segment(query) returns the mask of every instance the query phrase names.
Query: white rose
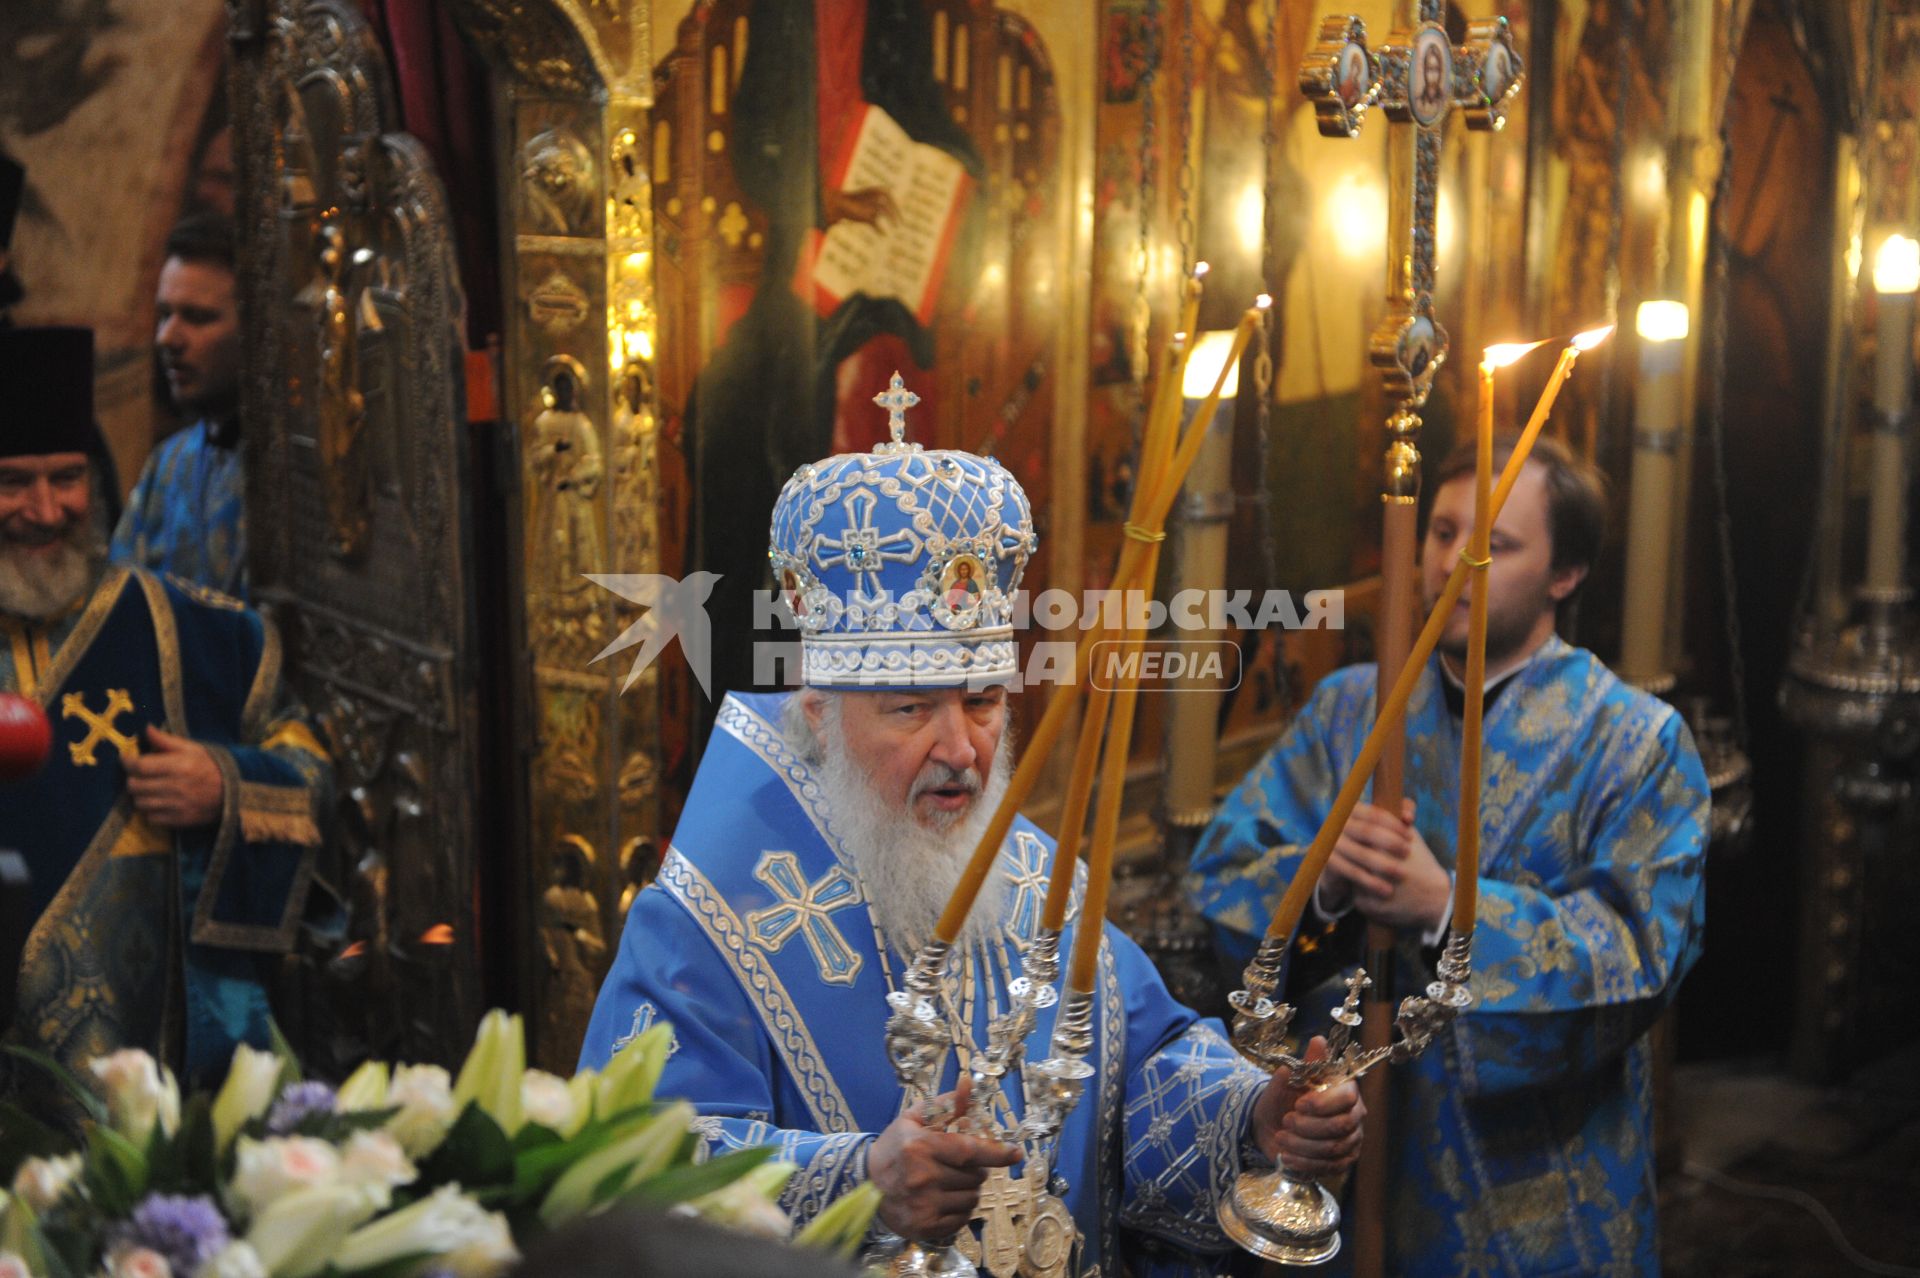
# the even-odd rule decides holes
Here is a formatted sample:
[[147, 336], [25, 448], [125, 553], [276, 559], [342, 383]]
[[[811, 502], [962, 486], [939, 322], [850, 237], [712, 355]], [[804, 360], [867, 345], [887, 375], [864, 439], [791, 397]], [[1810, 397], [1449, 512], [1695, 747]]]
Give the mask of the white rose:
[[244, 1241], [235, 1241], [230, 1243], [198, 1270], [194, 1278], [268, 1278], [268, 1273], [258, 1254], [250, 1244]]
[[276, 1094], [284, 1063], [272, 1053], [257, 1050], [245, 1044], [236, 1046], [227, 1076], [213, 1103], [211, 1114], [218, 1152], [224, 1153], [242, 1126], [265, 1112]]
[[386, 1104], [399, 1110], [387, 1123], [384, 1129], [395, 1137], [408, 1155], [416, 1159], [424, 1157], [440, 1144], [457, 1115], [450, 1076], [446, 1068], [430, 1065], [399, 1066], [394, 1072], [386, 1096]]
[[0, 1278], [34, 1278], [21, 1256], [13, 1252], [0, 1252]]
[[172, 1074], [140, 1049], [124, 1049], [90, 1061], [90, 1068], [104, 1087], [112, 1125], [117, 1131], [142, 1144], [150, 1138], [156, 1123], [165, 1135], [172, 1135], [178, 1124], [180, 1099], [177, 1085]]
[[230, 1184], [231, 1192], [255, 1215], [274, 1201], [294, 1191], [332, 1185], [340, 1179], [340, 1157], [329, 1143], [314, 1138], [298, 1136], [257, 1141], [242, 1136], [238, 1142], [235, 1170]]
[[13, 1184], [13, 1193], [37, 1215], [44, 1213], [54, 1206], [71, 1186], [82, 1167], [82, 1156], [76, 1154], [50, 1159], [36, 1157], [27, 1159], [18, 1169]]
[[377, 1207], [384, 1209], [391, 1201], [391, 1188], [417, 1180], [417, 1170], [394, 1137], [384, 1131], [361, 1131], [353, 1134], [344, 1147], [339, 1167], [340, 1181], [345, 1184], [360, 1186], [368, 1190]]
[[169, 1263], [162, 1255], [148, 1248], [136, 1247], [118, 1251], [108, 1258], [107, 1271], [111, 1278], [173, 1278]]
[[575, 1094], [567, 1082], [550, 1073], [536, 1069], [528, 1069], [524, 1074], [521, 1083], [522, 1102], [525, 1119], [556, 1132], [564, 1137], [571, 1137], [583, 1124], [586, 1116], [579, 1113]]
[[464, 1275], [488, 1274], [518, 1258], [504, 1218], [464, 1196], [458, 1185], [444, 1185], [429, 1196], [353, 1232], [331, 1255], [332, 1264], [343, 1273], [369, 1269], [405, 1256], [430, 1255]]

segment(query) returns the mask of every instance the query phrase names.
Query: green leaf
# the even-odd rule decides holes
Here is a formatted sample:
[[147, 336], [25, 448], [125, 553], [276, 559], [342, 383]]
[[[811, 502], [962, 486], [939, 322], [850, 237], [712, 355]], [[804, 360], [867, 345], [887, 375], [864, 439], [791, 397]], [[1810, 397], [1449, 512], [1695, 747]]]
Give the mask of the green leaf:
[[19, 1058], [37, 1066], [62, 1085], [96, 1123], [104, 1124], [109, 1121], [108, 1109], [104, 1101], [90, 1088], [84, 1085], [65, 1065], [46, 1053], [16, 1045], [7, 1045], [4, 1050]]
[[149, 1170], [145, 1155], [126, 1137], [105, 1126], [96, 1124], [89, 1127], [87, 1133], [87, 1153], [84, 1179], [98, 1206], [109, 1218], [127, 1215], [145, 1191]]
[[346, 1278], [349, 1274], [353, 1278], [405, 1278], [419, 1270], [425, 1263], [434, 1259], [437, 1253], [422, 1252], [394, 1258], [381, 1264], [354, 1270], [343, 1270], [330, 1266], [326, 1272]]
[[268, 1024], [269, 1036], [269, 1050], [282, 1061], [283, 1067], [276, 1093], [291, 1084], [303, 1081], [303, 1074], [294, 1048], [281, 1031], [276, 1020], [269, 1018]]
[[30, 1157], [55, 1157], [71, 1151], [76, 1143], [70, 1136], [42, 1121], [13, 1101], [0, 1101], [0, 1187], [11, 1183], [20, 1165]]
[[214, 1183], [216, 1159], [214, 1129], [211, 1115], [212, 1097], [204, 1092], [195, 1094], [185, 1101], [177, 1131], [171, 1139], [162, 1138], [157, 1124], [149, 1154], [150, 1164], [149, 1189], [153, 1192], [189, 1193]]
[[516, 1165], [512, 1143], [498, 1123], [474, 1102], [469, 1102], [422, 1169], [423, 1177], [430, 1183], [437, 1184], [457, 1181], [463, 1188], [474, 1190], [485, 1187], [512, 1185], [516, 1178]]
[[697, 1164], [687, 1163], [673, 1165], [643, 1181], [622, 1200], [653, 1208], [664, 1209], [726, 1187], [769, 1159], [775, 1151], [770, 1145], [734, 1151]]
[[516, 1201], [541, 1193], [565, 1169], [581, 1159], [645, 1125], [652, 1116], [652, 1105], [633, 1109], [615, 1119], [591, 1124], [569, 1141], [516, 1151], [513, 1196]]
[[842, 1195], [820, 1212], [793, 1239], [794, 1245], [835, 1252], [844, 1259], [850, 1259], [869, 1229], [881, 1199], [880, 1189], [869, 1181]]

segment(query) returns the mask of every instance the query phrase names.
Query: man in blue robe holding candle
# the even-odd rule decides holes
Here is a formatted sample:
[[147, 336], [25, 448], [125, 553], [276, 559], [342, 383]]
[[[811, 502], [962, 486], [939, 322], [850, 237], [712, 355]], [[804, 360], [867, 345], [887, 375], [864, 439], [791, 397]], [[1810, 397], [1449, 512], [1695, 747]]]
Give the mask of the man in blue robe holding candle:
[[[727, 697], [657, 882], [638, 894], [586, 1037], [580, 1064], [592, 1068], [657, 1021], [671, 1022], [676, 1041], [659, 1090], [694, 1101], [712, 1151], [767, 1144], [801, 1167], [782, 1204], [799, 1221], [869, 1178], [883, 1191], [878, 1221], [903, 1237], [933, 1241], [960, 1231], [958, 1246], [991, 1275], [1219, 1273], [1215, 1204], [1244, 1166], [1282, 1153], [1299, 1172], [1335, 1172], [1356, 1152], [1361, 1109], [1352, 1085], [1303, 1096], [1238, 1059], [1218, 1027], [1175, 1002], [1141, 950], [1110, 926], [1101, 947], [1087, 1085], [1057, 1139], [1018, 1146], [937, 1124], [905, 1095], [887, 1056], [888, 995], [899, 988], [1003, 794], [1012, 765], [1005, 686], [1017, 677], [1013, 598], [1035, 542], [1028, 503], [1014, 477], [992, 460], [905, 443], [897, 410], [892, 442], [799, 468], [773, 511], [771, 566], [802, 630], [803, 688], [794, 693]], [[1039, 924], [1054, 844], [1035, 825], [1018, 819], [952, 953], [939, 1007], [953, 1044], [941, 1085], [961, 1092]], [[955, 611], [942, 588], [961, 556], [975, 566], [976, 595]], [[1003, 1131], [1026, 1111], [1017, 1067], [990, 1111]], [[1043, 1008], [1018, 1060], [1046, 1056], [1056, 1005]]]
[[[1555, 635], [1556, 610], [1578, 590], [1604, 537], [1606, 499], [1597, 479], [1553, 439], [1539, 439], [1491, 533], [1480, 877], [1472, 959], [1471, 1005], [1417, 1060], [1393, 1070], [1386, 1271], [1398, 1275], [1645, 1275], [1658, 1273], [1647, 1032], [1698, 954], [1704, 918], [1703, 867], [1709, 828], [1709, 786], [1687, 728], [1672, 707], [1617, 680], [1596, 657]], [[1363, 920], [1395, 929], [1397, 993], [1423, 990], [1450, 922], [1469, 600], [1464, 593], [1407, 708], [1406, 804], [1399, 814], [1361, 803], [1339, 838], [1293, 952], [1297, 969], [1333, 957], [1351, 971]], [[1375, 666], [1351, 666], [1323, 680], [1286, 734], [1225, 803], [1192, 856], [1191, 892], [1230, 957], [1245, 962], [1256, 945], [1374, 721]], [[1429, 607], [1437, 599], [1473, 524], [1472, 446], [1443, 462], [1423, 547], [1422, 582]], [[1298, 971], [1289, 985], [1316, 1017], [1336, 998], [1337, 980], [1309, 994]], [[1511, 441], [1495, 447], [1496, 472], [1511, 454]]]
[[[55, 742], [41, 770], [0, 793], [0, 846], [20, 850], [30, 871], [31, 927], [21, 959], [17, 1003], [6, 1040], [45, 1052], [84, 1078], [86, 1060], [125, 1047], [142, 1047], [191, 1079], [224, 1069], [237, 1042], [268, 1045], [267, 964], [291, 945], [309, 883], [331, 781], [329, 756], [281, 688], [279, 640], [258, 614], [205, 588], [106, 563], [106, 534], [91, 460], [93, 343], [85, 328], [0, 330], [0, 689], [38, 701], [51, 721]], [[38, 1084], [36, 1073], [8, 1059], [0, 1064], [0, 1092]]]

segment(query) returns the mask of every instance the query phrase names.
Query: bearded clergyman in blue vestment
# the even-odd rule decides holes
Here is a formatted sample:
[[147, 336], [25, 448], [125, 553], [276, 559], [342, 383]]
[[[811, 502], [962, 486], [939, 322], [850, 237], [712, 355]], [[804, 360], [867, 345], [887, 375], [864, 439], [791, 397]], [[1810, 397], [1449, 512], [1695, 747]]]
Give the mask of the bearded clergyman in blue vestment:
[[[1480, 871], [1469, 1007], [1415, 1061], [1392, 1070], [1386, 1271], [1398, 1275], [1657, 1275], [1648, 1031], [1698, 954], [1704, 920], [1703, 867], [1710, 820], [1708, 782], [1686, 726], [1671, 706], [1616, 679], [1595, 656], [1556, 637], [1556, 609], [1577, 591], [1602, 542], [1606, 500], [1596, 477], [1550, 437], [1539, 440], [1491, 531]], [[1407, 708], [1406, 806], [1398, 813], [1362, 803], [1341, 834], [1313, 900], [1322, 926], [1304, 929], [1294, 948], [1295, 968], [1353, 966], [1362, 920], [1391, 927], [1397, 939], [1395, 992], [1417, 992], [1432, 978], [1434, 946], [1448, 931], [1458, 802], [1467, 604], [1464, 596]], [[1191, 858], [1193, 895], [1232, 958], [1249, 957], [1360, 749], [1374, 718], [1375, 667], [1342, 669], [1321, 682], [1288, 731], [1223, 806]], [[1431, 607], [1473, 524], [1472, 446], [1442, 463], [1424, 544], [1422, 582]], [[1324, 1009], [1336, 995], [1325, 991], [1302, 1006]], [[1495, 449], [1496, 469], [1511, 455], [1509, 442]]]
[[[41, 770], [0, 794], [0, 845], [21, 852], [31, 874], [31, 930], [25, 941], [9, 1041], [39, 1050], [79, 1073], [89, 1058], [124, 1047], [144, 1048], [190, 1078], [224, 1070], [237, 1042], [268, 1046], [267, 962], [290, 946], [308, 887], [330, 785], [329, 755], [281, 690], [279, 640], [258, 614], [208, 588], [105, 563], [106, 540], [86, 445], [92, 430], [93, 340], [85, 329], [14, 329], [0, 336], [0, 686], [40, 703], [53, 726], [52, 752]], [[28, 1085], [32, 1072], [19, 1066], [0, 1088]]]
[[[900, 1236], [931, 1241], [961, 1231], [959, 1246], [990, 1275], [1218, 1273], [1228, 1244], [1215, 1221], [1215, 1204], [1243, 1167], [1283, 1154], [1296, 1171], [1335, 1173], [1356, 1151], [1361, 1110], [1352, 1085], [1303, 1095], [1239, 1060], [1218, 1027], [1176, 1002], [1141, 949], [1104, 922], [1089, 1061], [1096, 1069], [1054, 1147], [1029, 1149], [934, 1125], [904, 1093], [885, 1052], [888, 999], [925, 941], [1007, 784], [1013, 756], [1006, 685], [1017, 675], [1012, 600], [1035, 542], [1028, 503], [1016, 480], [993, 460], [901, 442], [898, 423], [894, 441], [803, 467], [787, 482], [772, 517], [772, 569], [802, 628], [803, 689], [726, 699], [658, 880], [637, 895], [587, 1034], [580, 1064], [592, 1067], [661, 1019], [677, 1040], [659, 1088], [694, 1101], [711, 1151], [769, 1144], [800, 1167], [782, 1204], [800, 1221], [863, 1180], [881, 1188], [880, 1223]], [[952, 1089], [982, 1050], [1038, 925], [1054, 842], [1029, 822], [1017, 820], [949, 962], [941, 1007], [953, 1045], [943, 1083]], [[962, 555], [979, 570], [966, 609], [950, 609], [943, 584]], [[1044, 1009], [1026, 1048], [1031, 1060], [1045, 1055], [1055, 1007]], [[1001, 1090], [1001, 1125], [1024, 1108], [1018, 1083]]]

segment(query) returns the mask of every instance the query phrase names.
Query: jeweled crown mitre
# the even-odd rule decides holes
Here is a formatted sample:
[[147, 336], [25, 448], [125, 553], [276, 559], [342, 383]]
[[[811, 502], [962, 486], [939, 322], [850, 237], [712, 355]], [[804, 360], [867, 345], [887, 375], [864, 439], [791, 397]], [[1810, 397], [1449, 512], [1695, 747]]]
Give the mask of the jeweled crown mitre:
[[919, 401], [896, 373], [875, 402], [889, 411], [891, 439], [863, 452], [842, 454], [800, 467], [784, 486], [772, 515], [770, 555], [773, 576], [802, 632], [803, 681], [807, 686], [876, 688], [976, 686], [1009, 680], [1018, 670], [1012, 614], [1019, 583], [1036, 544], [1028, 498], [1012, 474], [994, 460], [955, 450], [928, 450], [904, 439], [905, 410]]

